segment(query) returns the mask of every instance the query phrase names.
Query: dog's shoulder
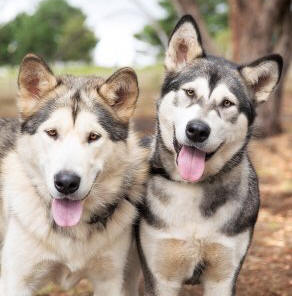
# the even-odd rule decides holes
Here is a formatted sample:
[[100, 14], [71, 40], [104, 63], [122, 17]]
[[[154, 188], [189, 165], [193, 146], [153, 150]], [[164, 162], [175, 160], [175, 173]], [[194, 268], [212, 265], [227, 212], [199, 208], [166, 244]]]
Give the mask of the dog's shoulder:
[[10, 149], [13, 149], [18, 131], [19, 131], [20, 124], [18, 119], [14, 118], [0, 118], [0, 158], [4, 157]]

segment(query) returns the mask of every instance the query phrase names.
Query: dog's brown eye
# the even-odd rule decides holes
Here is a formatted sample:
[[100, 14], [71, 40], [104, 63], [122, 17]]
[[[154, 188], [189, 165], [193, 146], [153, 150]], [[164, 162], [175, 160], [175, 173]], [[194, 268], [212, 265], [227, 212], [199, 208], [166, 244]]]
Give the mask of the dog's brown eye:
[[91, 132], [88, 137], [88, 143], [90, 143], [97, 140], [101, 137], [99, 134]]
[[235, 104], [230, 101], [231, 100], [226, 99], [222, 102], [222, 106], [225, 108], [226, 108], [230, 107], [234, 105]]
[[194, 97], [195, 93], [196, 92], [192, 89], [185, 89], [185, 93], [190, 97]]
[[53, 138], [56, 139], [58, 135], [58, 134], [56, 129], [49, 129], [51, 130], [47, 130], [46, 132], [48, 136]]

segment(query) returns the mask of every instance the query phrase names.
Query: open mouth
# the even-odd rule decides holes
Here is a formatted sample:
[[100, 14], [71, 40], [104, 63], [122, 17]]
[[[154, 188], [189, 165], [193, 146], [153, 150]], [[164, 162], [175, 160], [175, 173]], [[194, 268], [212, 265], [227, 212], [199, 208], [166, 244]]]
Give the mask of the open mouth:
[[79, 223], [79, 222], [81, 218], [83, 209], [82, 200], [71, 200], [67, 198], [61, 199], [54, 198], [52, 202], [52, 212], [53, 218], [57, 225], [63, 227], [71, 227]]
[[188, 146], [184, 145], [181, 145], [177, 142], [175, 146], [177, 153], [177, 164], [180, 175], [184, 180], [191, 182], [196, 182], [200, 180], [204, 172], [205, 168], [205, 163], [219, 150], [223, 143], [216, 148], [216, 150], [210, 153], [207, 153], [195, 147]]

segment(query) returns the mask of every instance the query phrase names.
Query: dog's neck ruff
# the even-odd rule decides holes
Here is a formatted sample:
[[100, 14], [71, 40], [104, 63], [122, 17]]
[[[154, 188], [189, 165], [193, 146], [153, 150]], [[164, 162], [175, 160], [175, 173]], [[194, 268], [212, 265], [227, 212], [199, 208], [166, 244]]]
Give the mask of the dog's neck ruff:
[[100, 224], [105, 228], [109, 219], [111, 218], [118, 207], [119, 206], [119, 202], [118, 201], [116, 202], [108, 205], [105, 210], [103, 214], [95, 214], [91, 216], [89, 221], [88, 224], [92, 225], [96, 224]]
[[153, 163], [150, 168], [150, 175], [158, 175], [166, 179], [172, 181], [176, 181], [172, 179], [166, 170], [162, 167], [157, 167], [153, 166]]
[[100, 225], [104, 227], [105, 228], [106, 227], [108, 222], [114, 214], [117, 209], [122, 201], [125, 200], [128, 202], [132, 203], [128, 196], [129, 195], [122, 195], [122, 197], [117, 200], [113, 203], [112, 204], [108, 204], [102, 214], [93, 214], [88, 222], [89, 225]]

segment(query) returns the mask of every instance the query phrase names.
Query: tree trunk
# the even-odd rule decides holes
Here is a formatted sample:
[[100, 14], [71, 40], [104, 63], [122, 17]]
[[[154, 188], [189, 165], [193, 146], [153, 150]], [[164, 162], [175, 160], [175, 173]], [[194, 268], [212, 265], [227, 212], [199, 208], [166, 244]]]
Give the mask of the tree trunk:
[[144, 15], [148, 20], [151, 25], [152, 23], [152, 26], [156, 33], [161, 43], [165, 50], [167, 49], [168, 43], [168, 37], [166, 33], [160, 25], [158, 21], [154, 18], [153, 18], [152, 14], [148, 11], [146, 7], [144, 6], [143, 1], [137, 0], [131, 0]]
[[290, 8], [291, 0], [270, 0], [266, 1], [260, 0], [255, 0], [251, 1], [245, 0], [229, 0], [230, 8], [230, 24], [232, 33], [233, 59], [237, 62], [244, 63], [249, 62], [255, 59], [273, 52], [281, 54], [284, 59], [284, 66], [282, 74], [282, 78], [277, 89], [271, 97], [269, 101], [258, 108], [258, 117], [256, 123], [260, 136], [265, 137], [277, 134], [282, 131], [280, 114], [281, 114], [284, 81], [288, 70], [291, 59], [292, 41], [292, 13]]

